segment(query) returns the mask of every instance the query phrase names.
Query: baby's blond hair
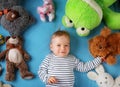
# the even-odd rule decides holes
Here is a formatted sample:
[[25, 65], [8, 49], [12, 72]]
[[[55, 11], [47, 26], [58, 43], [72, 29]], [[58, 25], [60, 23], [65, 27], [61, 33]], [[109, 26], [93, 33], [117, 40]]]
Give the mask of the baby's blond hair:
[[55, 32], [54, 32], [52, 36], [51, 40], [56, 37], [64, 36], [70, 40], [70, 36], [68, 32], [64, 30], [59, 30]]

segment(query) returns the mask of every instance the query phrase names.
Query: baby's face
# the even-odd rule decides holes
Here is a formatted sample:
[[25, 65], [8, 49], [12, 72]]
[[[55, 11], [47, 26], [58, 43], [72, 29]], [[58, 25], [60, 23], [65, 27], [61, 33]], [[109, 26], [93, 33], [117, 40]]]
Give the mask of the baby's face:
[[68, 55], [70, 50], [70, 42], [69, 38], [68, 38], [64, 36], [59, 36], [61, 37], [56, 37], [52, 39], [50, 46], [51, 51], [57, 56], [62, 57], [64, 57]]

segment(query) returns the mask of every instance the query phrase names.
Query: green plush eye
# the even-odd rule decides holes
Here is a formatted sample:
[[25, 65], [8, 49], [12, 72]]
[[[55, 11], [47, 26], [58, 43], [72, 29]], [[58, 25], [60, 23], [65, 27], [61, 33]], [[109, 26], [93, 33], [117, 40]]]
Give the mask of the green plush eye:
[[64, 16], [62, 20], [63, 25], [67, 27], [73, 27], [73, 23], [72, 20], [71, 20], [66, 16]]
[[76, 29], [77, 34], [80, 36], [88, 36], [90, 32], [91, 31], [83, 27], [80, 27]]

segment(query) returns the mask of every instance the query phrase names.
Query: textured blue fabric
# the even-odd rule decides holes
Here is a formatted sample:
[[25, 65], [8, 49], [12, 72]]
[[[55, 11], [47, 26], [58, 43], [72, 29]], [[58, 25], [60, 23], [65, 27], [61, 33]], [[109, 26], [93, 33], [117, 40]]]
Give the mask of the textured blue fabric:
[[[22, 0], [25, 2], [21, 3], [24, 5], [25, 9], [29, 11], [36, 19], [36, 23], [28, 28], [24, 33], [23, 36], [25, 41], [24, 42], [24, 49], [30, 54], [31, 58], [31, 59], [28, 63], [27, 61], [30, 71], [34, 73], [35, 76], [36, 77], [30, 80], [25, 80], [21, 78], [19, 71], [16, 72], [16, 77], [15, 81], [9, 82], [5, 81], [6, 63], [5, 61], [0, 62], [1, 66], [2, 64], [3, 70], [2, 75], [0, 75], [0, 81], [3, 81], [4, 83], [8, 83], [12, 85], [14, 86], [12, 87], [45, 87], [44, 83], [39, 79], [37, 72], [40, 64], [48, 53], [50, 52], [49, 48], [49, 44], [50, 38], [53, 32], [55, 32], [60, 26], [63, 30], [67, 30], [70, 34], [71, 38], [71, 53], [77, 57], [82, 61], [85, 62], [89, 60], [93, 60], [93, 58], [89, 51], [88, 46], [88, 40], [99, 33], [101, 29], [104, 25], [104, 23], [103, 23], [95, 29], [93, 30], [89, 36], [85, 37], [79, 37], [76, 33], [75, 29], [73, 28], [68, 29], [64, 27], [63, 26], [61, 22], [62, 21], [62, 17], [64, 14], [64, 12], [65, 4], [67, 0], [54, 0], [56, 11], [56, 16], [54, 21], [52, 22], [43, 22], [39, 19], [39, 15], [37, 12], [37, 6], [38, 6], [42, 5], [43, 1], [41, 0]], [[87, 73], [85, 73], [75, 72], [75, 86], [73, 87], [98, 87], [96, 83], [96, 82], [93, 81], [88, 79], [87, 77]], [[117, 62], [114, 66], [107, 65], [106, 63], [103, 63], [106, 72], [110, 73], [114, 78], [120, 75], [120, 55], [119, 57], [118, 55]], [[0, 34], [6, 36], [10, 34], [4, 29], [0, 25]], [[4, 50], [5, 49], [5, 45], [1, 45], [3, 46], [0, 46], [0, 51]], [[117, 10], [116, 8], [115, 10]]]

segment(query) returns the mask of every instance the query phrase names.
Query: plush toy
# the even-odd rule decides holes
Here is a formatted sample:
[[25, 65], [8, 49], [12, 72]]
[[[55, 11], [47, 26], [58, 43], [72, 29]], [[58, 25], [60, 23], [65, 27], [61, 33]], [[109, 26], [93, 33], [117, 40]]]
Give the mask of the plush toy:
[[4, 44], [5, 41], [3, 35], [0, 34], [0, 45]]
[[[3, 35], [0, 34], [0, 45], [4, 44], [5, 40], [3, 36]], [[2, 68], [0, 64], [0, 76], [2, 72]]]
[[35, 22], [35, 19], [21, 6], [19, 6], [13, 3], [16, 3], [20, 0], [2, 0], [2, 2], [0, 4], [1, 4], [0, 6], [0, 10], [4, 12], [5, 13], [1, 15], [1, 17], [0, 22], [3, 27], [9, 32], [11, 36], [18, 36], [22, 34], [23, 32], [27, 27]]
[[95, 29], [99, 24], [100, 26], [101, 21], [104, 15], [104, 19], [107, 25], [112, 29], [120, 29], [120, 21], [119, 23], [120, 17], [120, 13], [119, 13], [112, 11], [109, 7], [117, 0], [67, 0], [66, 6], [65, 9], [65, 16], [63, 16], [62, 22], [64, 26], [70, 28], [68, 27], [73, 27], [73, 25], [76, 29], [77, 34], [80, 36], [88, 36], [91, 30]]
[[0, 60], [5, 57], [6, 61], [6, 79], [7, 81], [11, 81], [15, 79], [15, 72], [16, 68], [20, 71], [21, 77], [24, 79], [29, 79], [33, 78], [33, 74], [32, 73], [28, 71], [28, 68], [25, 62], [26, 61], [30, 60], [29, 59], [29, 56], [22, 47], [23, 42], [21, 38], [16, 36], [17, 37], [8, 36], [10, 37], [6, 37], [6, 50], [2, 51], [0, 54]]
[[0, 80], [0, 87], [13, 87], [9, 84], [3, 84]]
[[2, 68], [0, 64], [0, 76], [2, 72]]
[[120, 76], [116, 78], [115, 81], [114, 86], [112, 87], [120, 87]]
[[114, 80], [113, 78], [109, 73], [105, 72], [105, 71], [102, 65], [100, 65], [96, 68], [96, 72], [90, 71], [87, 73], [88, 78], [92, 80], [96, 81], [96, 83], [97, 83], [99, 87], [120, 87], [120, 76], [118, 77]]
[[43, 0], [44, 3], [43, 6], [39, 6], [37, 9], [37, 10], [40, 15], [40, 17], [41, 21], [45, 22], [46, 20], [46, 16], [48, 16], [48, 18], [49, 22], [53, 21], [53, 20], [55, 16], [55, 10], [54, 5], [52, 0]]
[[111, 30], [106, 27], [104, 27], [101, 31], [100, 35], [98, 35], [94, 37], [89, 40], [89, 48], [90, 52], [95, 58], [99, 56], [102, 57], [103, 57], [107, 60], [104, 60], [109, 64], [111, 65], [116, 63], [116, 57], [115, 56], [120, 54], [120, 32], [112, 33], [111, 34]]

